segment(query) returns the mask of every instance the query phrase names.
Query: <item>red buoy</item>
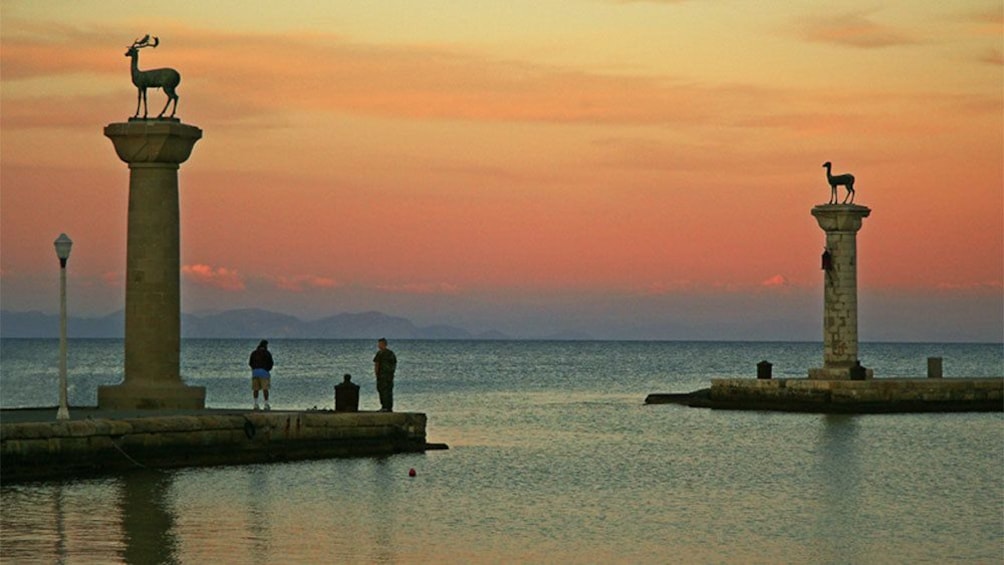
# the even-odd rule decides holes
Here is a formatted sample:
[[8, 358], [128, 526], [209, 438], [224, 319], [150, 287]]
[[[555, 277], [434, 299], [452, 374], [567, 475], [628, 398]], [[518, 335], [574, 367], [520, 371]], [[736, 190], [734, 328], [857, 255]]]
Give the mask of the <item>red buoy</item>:
[[413, 468], [411, 468], [408, 473], [410, 477], [415, 477], [416, 475], [417, 474], [415, 469]]

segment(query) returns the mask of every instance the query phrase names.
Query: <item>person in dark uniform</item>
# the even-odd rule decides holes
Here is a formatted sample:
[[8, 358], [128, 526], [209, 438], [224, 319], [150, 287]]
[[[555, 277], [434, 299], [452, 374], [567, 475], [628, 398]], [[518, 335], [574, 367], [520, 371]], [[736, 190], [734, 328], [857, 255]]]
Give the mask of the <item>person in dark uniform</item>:
[[268, 340], [261, 340], [258, 346], [251, 354], [249, 360], [249, 365], [252, 370], [252, 388], [254, 400], [254, 410], [258, 410], [259, 406], [258, 402], [259, 390], [262, 391], [264, 399], [264, 408], [266, 411], [270, 410], [269, 400], [270, 378], [270, 372], [273, 367], [273, 359], [268, 349]]
[[385, 337], [378, 340], [378, 351], [374, 358], [374, 368], [376, 379], [376, 384], [381, 406], [380, 412], [391, 412], [393, 407], [393, 380], [396, 369], [397, 361], [395, 354], [387, 346], [387, 341]]

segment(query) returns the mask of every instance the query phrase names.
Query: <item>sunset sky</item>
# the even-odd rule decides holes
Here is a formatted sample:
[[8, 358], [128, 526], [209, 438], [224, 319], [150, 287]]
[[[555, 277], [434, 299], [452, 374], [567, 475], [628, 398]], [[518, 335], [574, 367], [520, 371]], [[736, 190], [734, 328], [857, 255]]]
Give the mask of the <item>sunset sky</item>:
[[[526, 337], [581, 331], [598, 338], [822, 340], [822, 277], [818, 262], [825, 238], [809, 211], [830, 197], [822, 162], [857, 176], [857, 202], [873, 209], [858, 237], [862, 340], [1002, 341], [1004, 332], [1004, 22], [1000, 0], [822, 1], [671, 0], [231, 1], [3, 1], [0, 16], [0, 304], [6, 310], [58, 312], [58, 266], [51, 243], [63, 231], [75, 241], [68, 271], [70, 311], [95, 317], [123, 309], [128, 171], [101, 130], [132, 115], [136, 97], [124, 49], [145, 33], [160, 37], [158, 48], [141, 50], [140, 68], [173, 67], [182, 74], [178, 117], [205, 132], [180, 172], [183, 312], [253, 307], [314, 319], [343, 312], [377, 310], [425, 325], [450, 324]], [[163, 92], [149, 92], [153, 115], [164, 105]]]

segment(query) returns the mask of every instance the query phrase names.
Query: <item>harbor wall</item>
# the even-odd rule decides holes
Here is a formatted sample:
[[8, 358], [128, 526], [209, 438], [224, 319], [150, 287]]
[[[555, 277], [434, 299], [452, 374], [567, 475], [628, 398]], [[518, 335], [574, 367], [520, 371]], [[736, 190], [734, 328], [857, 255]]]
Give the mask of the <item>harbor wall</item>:
[[962, 411], [1004, 411], [1004, 378], [953, 378], [949, 379], [921, 378], [890, 378], [861, 380], [776, 379], [712, 379], [708, 398], [712, 406], [718, 408], [759, 408], [779, 410], [833, 412], [939, 412]]
[[269, 462], [337, 457], [390, 455], [394, 453], [424, 451], [426, 447], [426, 415], [421, 413], [341, 413], [322, 411], [266, 412], [153, 416], [130, 418], [94, 418], [46, 422], [34, 421], [0, 423], [0, 474], [4, 482], [74, 476], [142, 468], [161, 468]]

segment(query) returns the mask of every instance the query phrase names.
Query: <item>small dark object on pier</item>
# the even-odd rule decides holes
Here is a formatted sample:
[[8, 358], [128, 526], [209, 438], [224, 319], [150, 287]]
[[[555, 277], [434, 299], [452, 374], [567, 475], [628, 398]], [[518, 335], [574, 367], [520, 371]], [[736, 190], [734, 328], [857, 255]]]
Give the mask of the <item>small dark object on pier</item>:
[[350, 374], [345, 374], [343, 378], [343, 382], [334, 386], [335, 394], [335, 412], [357, 412], [359, 404], [359, 385], [352, 383]]

